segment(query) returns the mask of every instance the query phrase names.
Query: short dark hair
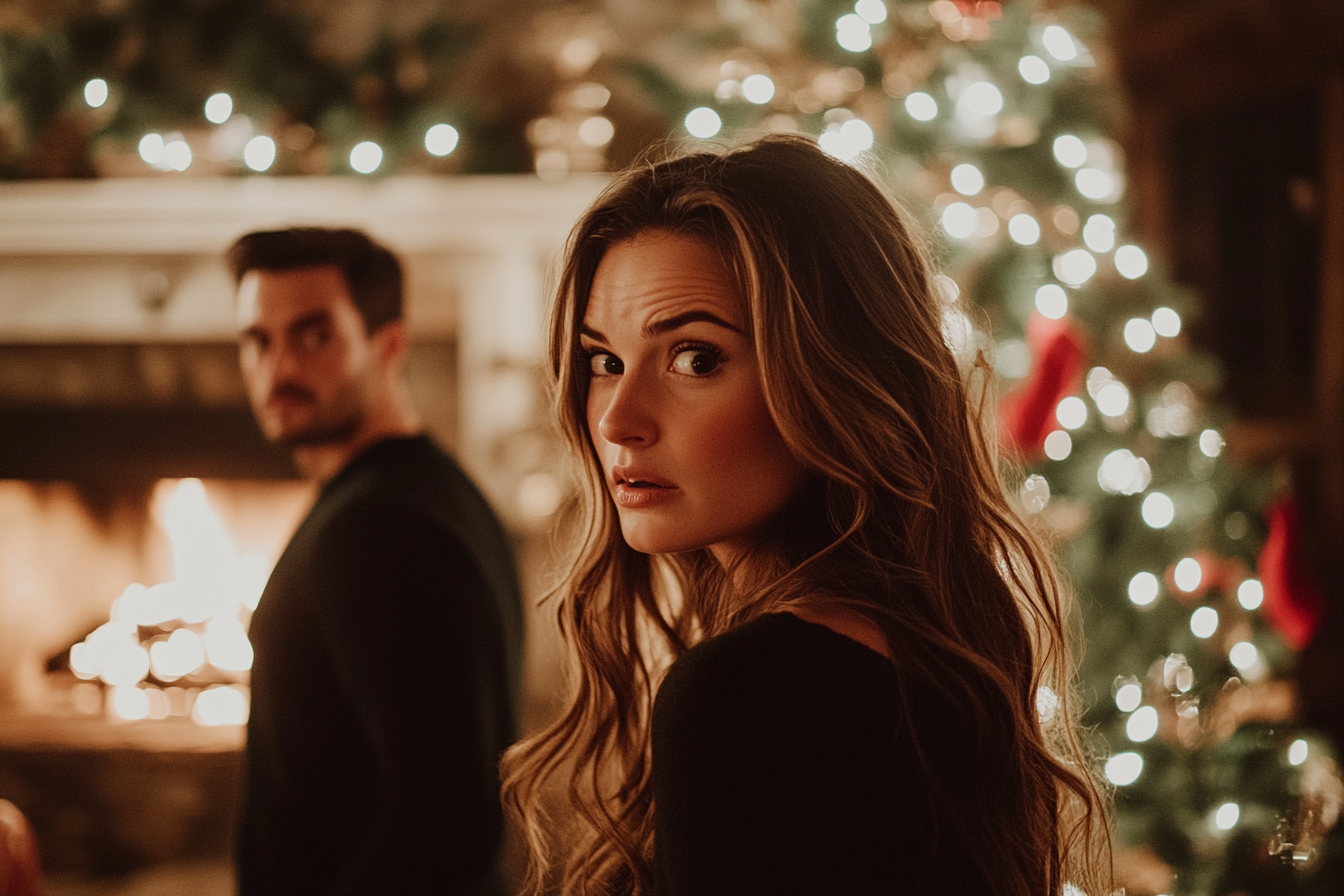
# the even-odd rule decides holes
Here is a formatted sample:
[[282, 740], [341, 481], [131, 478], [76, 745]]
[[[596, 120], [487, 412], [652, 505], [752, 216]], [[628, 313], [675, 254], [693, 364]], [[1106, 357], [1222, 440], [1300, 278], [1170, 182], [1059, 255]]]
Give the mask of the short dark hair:
[[366, 332], [372, 333], [389, 321], [401, 319], [403, 311], [403, 278], [401, 264], [393, 253], [361, 231], [347, 228], [293, 227], [288, 229], [251, 232], [237, 239], [226, 252], [226, 262], [237, 285], [250, 270], [279, 271], [311, 266], [334, 266], [341, 270], [352, 299], [364, 322]]

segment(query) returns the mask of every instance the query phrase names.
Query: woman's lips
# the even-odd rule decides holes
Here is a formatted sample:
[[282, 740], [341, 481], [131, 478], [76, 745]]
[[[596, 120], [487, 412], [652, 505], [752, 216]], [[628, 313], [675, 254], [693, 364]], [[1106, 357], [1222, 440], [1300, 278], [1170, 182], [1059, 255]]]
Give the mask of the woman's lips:
[[677, 491], [676, 487], [646, 472], [629, 468], [618, 468], [612, 470], [614, 483], [613, 497], [618, 506], [626, 508], [646, 508], [669, 501]]

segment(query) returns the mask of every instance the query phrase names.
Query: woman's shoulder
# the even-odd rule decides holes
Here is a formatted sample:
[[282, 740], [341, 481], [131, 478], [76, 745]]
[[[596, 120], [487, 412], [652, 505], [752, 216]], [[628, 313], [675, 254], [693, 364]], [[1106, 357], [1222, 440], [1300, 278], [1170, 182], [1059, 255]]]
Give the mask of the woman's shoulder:
[[892, 706], [889, 696], [896, 675], [892, 663], [884, 656], [828, 626], [808, 621], [790, 613], [771, 613], [755, 619], [692, 647], [671, 666], [658, 692], [656, 716], [699, 715], [708, 712], [741, 719], [766, 716], [846, 715], [856, 711], [870, 712], [876, 706]]

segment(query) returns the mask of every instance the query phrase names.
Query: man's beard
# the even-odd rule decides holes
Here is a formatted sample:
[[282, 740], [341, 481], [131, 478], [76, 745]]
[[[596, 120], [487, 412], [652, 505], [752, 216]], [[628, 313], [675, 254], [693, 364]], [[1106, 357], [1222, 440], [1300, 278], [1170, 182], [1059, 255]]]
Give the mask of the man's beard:
[[346, 388], [332, 396], [323, 408], [319, 406], [317, 396], [310, 391], [297, 386], [280, 385], [271, 394], [285, 394], [303, 401], [316, 410], [314, 417], [301, 427], [267, 438], [274, 444], [289, 449], [316, 447], [340, 443], [349, 440], [358, 432], [365, 415], [364, 403], [357, 387], [349, 383]]

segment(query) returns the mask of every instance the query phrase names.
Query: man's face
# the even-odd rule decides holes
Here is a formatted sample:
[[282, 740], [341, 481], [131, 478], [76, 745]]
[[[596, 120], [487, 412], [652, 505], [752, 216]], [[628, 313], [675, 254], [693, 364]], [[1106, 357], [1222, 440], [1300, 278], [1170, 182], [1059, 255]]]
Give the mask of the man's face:
[[368, 334], [339, 267], [323, 265], [275, 271], [251, 270], [240, 281], [236, 305], [241, 369], [255, 417], [268, 440], [294, 447], [338, 443], [354, 437], [364, 419], [378, 377], [379, 367], [375, 341]]

